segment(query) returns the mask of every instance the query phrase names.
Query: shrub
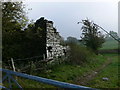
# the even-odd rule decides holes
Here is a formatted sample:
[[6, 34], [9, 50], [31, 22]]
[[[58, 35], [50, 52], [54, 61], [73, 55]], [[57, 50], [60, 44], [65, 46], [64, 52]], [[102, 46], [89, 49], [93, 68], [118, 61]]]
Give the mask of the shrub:
[[69, 44], [70, 48], [69, 55], [69, 62], [73, 64], [82, 64], [86, 62], [87, 62], [93, 58], [91, 57], [95, 54], [93, 52], [85, 47], [81, 46], [77, 44]]

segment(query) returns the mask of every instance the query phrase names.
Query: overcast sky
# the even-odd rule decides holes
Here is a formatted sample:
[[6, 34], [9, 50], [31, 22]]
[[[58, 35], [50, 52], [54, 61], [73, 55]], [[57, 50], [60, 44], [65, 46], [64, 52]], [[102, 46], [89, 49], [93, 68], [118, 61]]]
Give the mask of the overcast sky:
[[118, 32], [118, 7], [117, 3], [111, 2], [27, 2], [26, 4], [27, 8], [31, 8], [33, 9], [29, 11], [28, 15], [27, 15], [30, 20], [33, 19], [35, 21], [41, 17], [45, 17], [46, 19], [51, 20], [54, 22], [54, 27], [56, 27], [58, 32], [60, 32], [60, 35], [64, 37], [65, 38], [70, 36], [75, 37], [79, 39], [81, 34], [80, 27], [81, 29], [82, 24], [77, 24], [77, 22], [82, 20], [88, 18], [93, 21], [97, 24], [101, 26], [105, 29], [109, 31], [112, 30]]

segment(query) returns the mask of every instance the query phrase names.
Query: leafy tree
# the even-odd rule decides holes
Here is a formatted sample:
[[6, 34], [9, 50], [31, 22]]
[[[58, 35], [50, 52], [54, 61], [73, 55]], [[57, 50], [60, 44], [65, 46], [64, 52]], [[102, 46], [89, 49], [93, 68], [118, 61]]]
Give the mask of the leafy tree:
[[25, 7], [22, 2], [2, 2], [2, 30], [8, 32], [12, 31], [13, 33], [14, 29], [16, 31], [23, 29], [25, 27], [28, 20], [26, 16], [25, 17], [26, 14], [24, 10]]
[[24, 29], [26, 25], [28, 20], [26, 16], [26, 12], [25, 14], [24, 9], [25, 8], [22, 2], [2, 2], [2, 53], [3, 61], [10, 59], [11, 57], [15, 57], [17, 58], [21, 56], [22, 56], [23, 50], [23, 45], [25, 44], [23, 44], [25, 41], [25, 34], [23, 30]]
[[104, 35], [102, 35], [102, 34], [99, 30], [98, 26], [96, 26], [91, 20], [90, 22], [87, 18], [87, 20], [82, 20], [82, 23], [83, 25], [81, 29], [82, 31], [82, 38], [81, 36], [83, 44], [87, 46], [87, 47], [92, 49], [96, 54], [98, 54], [98, 50], [102, 45], [105, 41], [104, 39]]

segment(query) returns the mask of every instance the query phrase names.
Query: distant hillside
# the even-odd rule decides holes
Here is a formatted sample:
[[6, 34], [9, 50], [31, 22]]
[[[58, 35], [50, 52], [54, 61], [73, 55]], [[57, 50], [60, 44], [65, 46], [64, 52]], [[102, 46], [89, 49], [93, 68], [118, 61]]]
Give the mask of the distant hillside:
[[101, 49], [103, 50], [104, 49], [118, 49], [118, 42], [114, 40], [105, 40], [107, 41], [103, 44]]

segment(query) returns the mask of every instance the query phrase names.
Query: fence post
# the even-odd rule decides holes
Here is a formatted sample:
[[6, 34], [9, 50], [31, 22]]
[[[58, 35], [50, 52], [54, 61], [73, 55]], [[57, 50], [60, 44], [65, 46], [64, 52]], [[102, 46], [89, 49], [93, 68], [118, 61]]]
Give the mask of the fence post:
[[[15, 66], [14, 63], [13, 58], [11, 58], [12, 66], [14, 72], [16, 72]], [[17, 77], [14, 78], [17, 80]]]
[[14, 73], [16, 71], [15, 68], [15, 67], [14, 63], [13, 58], [11, 58], [12, 66]]

